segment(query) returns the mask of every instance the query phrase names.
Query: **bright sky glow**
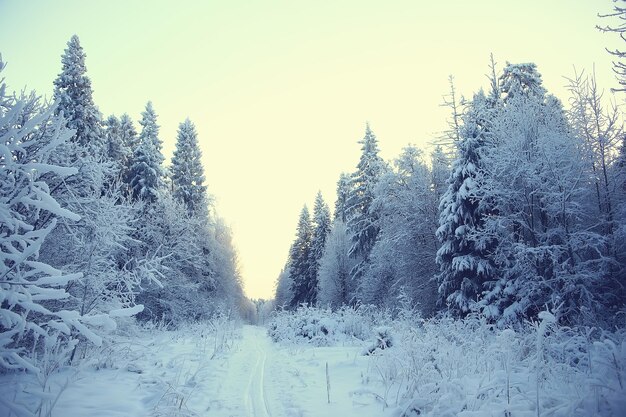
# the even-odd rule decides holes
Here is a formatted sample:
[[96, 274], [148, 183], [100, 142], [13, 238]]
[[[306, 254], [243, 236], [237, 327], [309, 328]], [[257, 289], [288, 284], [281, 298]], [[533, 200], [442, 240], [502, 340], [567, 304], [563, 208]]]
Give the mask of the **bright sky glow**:
[[573, 68], [590, 71], [595, 63], [598, 84], [607, 90], [615, 84], [605, 46], [616, 47], [616, 35], [598, 33], [594, 26], [602, 22], [595, 14], [611, 11], [611, 0], [442, 1], [292, 1], [122, 1], [40, 0], [22, 1], [0, 0], [0, 52], [8, 65], [3, 75], [12, 89], [21, 90], [24, 86], [51, 97], [53, 80], [61, 69], [60, 57], [71, 35], [77, 33], [87, 54], [87, 66], [94, 90], [94, 99], [103, 115], [129, 113], [136, 121], [147, 100], [152, 100], [159, 117], [166, 158], [172, 155], [177, 125], [188, 116], [197, 126], [209, 190], [217, 199], [217, 210], [233, 228], [248, 296], [271, 298], [275, 280], [286, 259], [302, 204], [311, 206], [318, 189], [332, 206], [335, 199], [335, 185], [341, 171], [353, 172], [360, 152], [357, 142], [362, 137], [367, 120], [378, 137], [384, 158], [394, 158], [408, 142], [424, 147], [446, 127], [447, 110], [439, 106], [448, 90], [447, 75], [453, 74], [458, 92], [468, 97], [487, 82], [489, 54], [493, 52], [500, 70], [506, 62], [536, 62], [547, 89], [566, 102], [565, 77], [573, 75]]

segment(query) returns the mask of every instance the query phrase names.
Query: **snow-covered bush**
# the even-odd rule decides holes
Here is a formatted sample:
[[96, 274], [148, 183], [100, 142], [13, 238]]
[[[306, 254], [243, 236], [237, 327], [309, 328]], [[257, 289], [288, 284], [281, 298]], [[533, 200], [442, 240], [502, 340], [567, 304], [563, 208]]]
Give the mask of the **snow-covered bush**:
[[[78, 220], [79, 216], [63, 208], [51, 197], [49, 187], [41, 176], [63, 177], [74, 174], [75, 170], [51, 164], [48, 159], [52, 151], [71, 136], [73, 131], [65, 130], [63, 118], [53, 115], [54, 107], [44, 108], [35, 95], [17, 97], [8, 95], [4, 82], [0, 83], [0, 369], [24, 369], [40, 373], [36, 358], [39, 353], [47, 351], [58, 345], [59, 340], [68, 341], [72, 332], [80, 334], [97, 343], [101, 341], [88, 327], [89, 323], [76, 312], [64, 310], [63, 301], [70, 296], [65, 289], [68, 284], [81, 278], [81, 274], [67, 274], [39, 260], [39, 252], [43, 242], [56, 225], [58, 218]], [[4, 67], [0, 60], [0, 70]]]
[[389, 348], [393, 346], [393, 342], [392, 329], [388, 326], [380, 326], [373, 329], [374, 337], [373, 343], [366, 349], [365, 354], [371, 354], [379, 350], [383, 350]]
[[396, 408], [398, 416], [431, 416], [454, 415], [466, 417], [488, 415], [514, 416], [519, 415], [563, 416], [618, 415], [626, 408], [625, 370], [626, 352], [626, 333], [622, 330], [611, 333], [590, 328], [571, 328], [559, 326], [554, 315], [545, 311], [539, 314], [539, 321], [516, 330], [496, 328], [481, 317], [472, 315], [463, 320], [444, 318], [426, 320], [418, 327], [393, 328], [395, 337], [393, 346], [370, 356], [373, 378], [379, 385], [378, 394], [387, 406]]
[[336, 311], [319, 308], [302, 306], [295, 311], [286, 311], [276, 312], [268, 327], [268, 334], [274, 342], [291, 343], [305, 343], [317, 346], [328, 346], [339, 343], [358, 342], [369, 340], [372, 336], [374, 327], [390, 323], [391, 315], [372, 306], [349, 307], [345, 306]]
[[330, 344], [334, 339], [338, 323], [330, 310], [312, 308], [310, 307], [301, 307], [293, 312], [278, 312], [268, 326], [268, 334], [274, 342], [281, 342], [296, 343], [305, 341], [316, 346], [325, 346]]

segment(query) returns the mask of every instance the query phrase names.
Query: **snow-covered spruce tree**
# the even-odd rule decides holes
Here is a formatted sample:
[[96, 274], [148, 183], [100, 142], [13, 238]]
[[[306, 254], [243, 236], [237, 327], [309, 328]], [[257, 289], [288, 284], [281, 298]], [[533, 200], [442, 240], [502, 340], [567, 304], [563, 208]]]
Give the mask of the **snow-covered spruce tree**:
[[362, 278], [361, 289], [362, 301], [388, 307], [393, 309], [397, 307], [399, 297], [407, 296], [416, 304], [424, 316], [432, 313], [436, 299], [436, 286], [430, 279], [436, 271], [435, 254], [438, 246], [435, 234], [437, 227], [436, 219], [438, 202], [431, 183], [431, 173], [422, 158], [422, 152], [413, 146], [408, 146], [394, 162], [394, 169], [383, 174], [375, 190], [375, 198], [372, 205], [380, 215], [380, 231], [370, 255], [370, 267]]
[[103, 121], [104, 136], [105, 142], [105, 154], [107, 159], [115, 161], [121, 162], [125, 155], [120, 138], [120, 121], [115, 115], [111, 115]]
[[143, 199], [149, 202], [155, 202], [158, 198], [160, 191], [163, 187], [164, 170], [162, 166], [164, 158], [161, 152], [162, 143], [158, 136], [159, 132], [159, 127], [157, 124], [157, 116], [154, 110], [151, 102], [148, 102], [144, 112], [142, 112], [142, 120], [139, 122], [142, 128], [139, 138], [139, 144], [134, 151], [130, 168], [128, 175], [128, 181], [133, 198], [138, 199]]
[[127, 171], [127, 167], [129, 163], [132, 152], [126, 141], [120, 120], [115, 116], [111, 114], [103, 123], [103, 128], [105, 140], [105, 146], [104, 161], [111, 165], [112, 175], [111, 182], [118, 182], [123, 178]]
[[351, 177], [350, 193], [347, 200], [346, 209], [348, 214], [347, 225], [352, 237], [353, 243], [349, 255], [357, 261], [351, 273], [351, 278], [358, 284], [367, 267], [370, 252], [375, 242], [379, 229], [379, 214], [372, 210], [372, 202], [374, 198], [374, 189], [385, 167], [384, 162], [379, 155], [378, 142], [368, 123], [364, 137], [360, 142], [362, 146], [362, 153], [356, 170]]
[[200, 215], [207, 212], [207, 200], [204, 172], [201, 160], [201, 153], [194, 124], [188, 119], [187, 119], [179, 125], [176, 146], [172, 160], [171, 171], [171, 177], [173, 184], [173, 196], [185, 206], [190, 215]]
[[75, 130], [75, 135], [71, 140], [81, 145], [77, 149], [82, 152], [78, 156], [87, 154], [99, 158], [105, 150], [104, 137], [101, 125], [101, 116], [93, 101], [91, 81], [86, 74], [85, 55], [77, 35], [73, 35], [69, 41], [62, 57], [62, 70], [54, 82], [54, 100], [58, 103], [56, 114], [63, 114], [69, 128]]
[[[108, 187], [114, 182], [117, 175], [115, 164], [109, 162], [107, 155], [108, 148], [106, 136], [100, 114], [93, 101], [93, 93], [90, 78], [86, 75], [85, 54], [76, 35], [69, 41], [62, 57], [62, 70], [54, 82], [54, 98], [58, 105], [55, 111], [57, 115], [63, 115], [68, 128], [75, 131], [75, 135], [68, 141], [55, 148], [51, 161], [59, 165], [77, 167], [78, 174], [65, 178], [62, 182], [54, 178], [47, 178], [54, 197], [64, 206], [66, 199], [89, 194], [93, 192], [96, 185]], [[106, 177], [104, 181], [100, 176]], [[81, 216], [85, 213], [77, 213]]]
[[[499, 79], [501, 98], [505, 103], [516, 97], [522, 96], [527, 97], [533, 97], [539, 99], [543, 98], [546, 94], [546, 90], [543, 86], [541, 76], [537, 69], [536, 64], [532, 63], [528, 63], [512, 64], [507, 62]], [[492, 94], [489, 95], [490, 103], [493, 99]]]
[[350, 272], [354, 266], [354, 259], [350, 258], [349, 253], [352, 244], [351, 237], [345, 223], [340, 218], [336, 218], [333, 222], [330, 233], [327, 237], [323, 255], [321, 256], [318, 277], [318, 304], [321, 306], [328, 306], [332, 308], [339, 308], [350, 303], [351, 295], [355, 293], [356, 291], [350, 278]]
[[123, 145], [130, 153], [129, 158], [130, 158], [139, 144], [139, 138], [138, 136], [132, 120], [128, 114], [124, 112], [119, 120], [119, 130], [121, 141]]
[[318, 192], [315, 200], [313, 214], [312, 235], [311, 242], [310, 277], [314, 282], [310, 285], [314, 285], [314, 293], [311, 298], [311, 303], [316, 305], [317, 299], [317, 294], [319, 287], [318, 282], [318, 273], [320, 265], [320, 260], [323, 254], [327, 238], [330, 232], [331, 226], [330, 210], [323, 198], [321, 192]]
[[289, 265], [287, 264], [281, 271], [276, 281], [275, 293], [274, 300], [274, 305], [275, 309], [280, 310], [288, 308], [291, 304], [293, 297], [292, 286], [293, 288], [293, 282], [290, 277], [289, 272]]
[[130, 195], [130, 175], [129, 175], [134, 154], [139, 144], [139, 137], [132, 120], [128, 114], [124, 113], [119, 119], [119, 128], [118, 133], [122, 148], [126, 155], [125, 155], [119, 176], [121, 192], [125, 197]]
[[439, 303], [448, 307], [455, 315], [463, 315], [477, 309], [477, 303], [484, 289], [485, 283], [493, 278], [495, 271], [490, 256], [494, 243], [485, 236], [480, 243], [476, 238], [474, 231], [482, 229], [485, 217], [491, 213], [486, 201], [481, 205], [478, 188], [481, 187], [481, 172], [484, 164], [482, 160], [485, 148], [491, 145], [490, 131], [494, 116], [493, 110], [488, 104], [485, 94], [481, 91], [474, 96], [463, 118], [463, 126], [461, 130], [461, 139], [458, 143], [457, 158], [454, 162], [448, 183], [448, 188], [440, 202], [440, 210], [439, 227], [436, 232], [441, 244], [436, 256], [436, 260], [441, 272], [437, 275]]
[[[38, 373], [37, 362], [32, 358], [43, 344], [50, 347], [71, 344], [70, 332], [77, 331], [99, 344], [100, 340], [85, 324], [89, 322], [76, 312], [64, 309], [64, 302], [69, 296], [64, 287], [80, 278], [80, 274], [66, 274], [39, 259], [39, 252], [43, 242], [54, 228], [59, 219], [79, 220], [79, 216], [61, 207], [51, 195], [49, 186], [42, 178], [63, 177], [75, 174], [77, 169], [60, 167], [50, 163], [50, 153], [74, 134], [65, 128], [65, 121], [59, 116], [54, 116], [54, 107], [43, 108], [34, 94], [17, 98], [7, 95], [5, 82], [0, 79], [0, 301], [0, 369], [24, 369]], [[3, 66], [0, 58], [0, 72]]]
[[301, 212], [297, 226], [296, 237], [290, 249], [288, 261], [289, 269], [289, 276], [292, 282], [292, 297], [290, 307], [295, 308], [304, 303], [313, 304], [316, 290], [315, 283], [311, 275], [311, 254], [312, 226], [309, 211], [305, 204]]
[[347, 207], [351, 184], [350, 177], [347, 173], [341, 173], [340, 177], [337, 183], [336, 191], [337, 197], [335, 202], [333, 219], [346, 223], [348, 214]]

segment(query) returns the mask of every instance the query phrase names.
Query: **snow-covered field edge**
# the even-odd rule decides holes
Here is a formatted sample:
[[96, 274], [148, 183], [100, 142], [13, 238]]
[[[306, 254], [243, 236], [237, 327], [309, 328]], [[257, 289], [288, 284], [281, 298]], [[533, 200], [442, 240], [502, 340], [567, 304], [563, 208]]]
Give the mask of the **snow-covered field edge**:
[[115, 332], [105, 337], [100, 348], [88, 343], [81, 344], [75, 359], [71, 365], [67, 363], [68, 353], [50, 348], [40, 355], [38, 365], [41, 371], [37, 373], [22, 371], [0, 373], [0, 415], [9, 417], [58, 416], [197, 416], [193, 405], [203, 393], [202, 384], [214, 382], [208, 377], [209, 368], [223, 366], [231, 348], [240, 336], [241, 323], [224, 316], [216, 316], [212, 320], [179, 326], [175, 329], [168, 329], [167, 325], [150, 323], [138, 324], [131, 317], [120, 324]]
[[626, 331], [622, 328], [611, 331], [588, 327], [570, 328], [557, 324], [554, 315], [547, 311], [541, 313], [539, 322], [527, 322], [519, 329], [499, 329], [480, 316], [471, 316], [463, 320], [444, 318], [422, 320], [408, 311], [397, 315], [365, 307], [355, 309], [345, 308], [335, 312], [326, 309], [301, 308], [295, 312], [278, 312], [268, 326], [268, 334], [278, 344], [288, 348], [298, 344], [316, 349], [320, 346], [360, 345], [368, 360], [360, 380], [354, 380], [353, 403], [357, 407], [361, 398], [369, 397], [379, 404], [383, 415], [408, 417], [417, 416], [457, 416], [464, 417], [487, 416], [626, 416]]

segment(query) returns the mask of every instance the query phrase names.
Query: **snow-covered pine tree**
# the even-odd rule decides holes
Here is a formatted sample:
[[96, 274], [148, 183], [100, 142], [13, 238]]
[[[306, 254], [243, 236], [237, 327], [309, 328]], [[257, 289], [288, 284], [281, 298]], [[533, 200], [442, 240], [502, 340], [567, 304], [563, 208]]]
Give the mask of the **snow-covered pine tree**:
[[113, 115], [110, 115], [103, 123], [105, 138], [105, 160], [112, 165], [114, 180], [118, 181], [124, 177], [132, 152], [128, 146], [124, 136], [120, 119]]
[[334, 208], [334, 212], [333, 219], [341, 221], [345, 224], [347, 220], [348, 213], [347, 208], [348, 199], [350, 194], [350, 189], [351, 183], [349, 175], [345, 173], [341, 173], [340, 177], [337, 183], [336, 193], [337, 197]]
[[[67, 285], [80, 278], [81, 274], [65, 274], [40, 259], [40, 250], [43, 243], [60, 219], [79, 220], [79, 216], [62, 207], [51, 195], [49, 186], [44, 179], [74, 175], [78, 170], [51, 164], [50, 156], [54, 149], [73, 136], [74, 132], [65, 128], [65, 119], [55, 114], [54, 107], [42, 108], [39, 97], [33, 95], [17, 97], [7, 94], [4, 80], [0, 80], [0, 297], [0, 369], [24, 369], [34, 372], [40, 371], [34, 358], [41, 342], [49, 347], [60, 346], [71, 347], [71, 332], [76, 331], [98, 344], [101, 340], [85, 325], [87, 321], [76, 312], [68, 310], [63, 303], [69, 296], [65, 289]], [[0, 56], [0, 72], [4, 66]], [[101, 316], [99, 322], [106, 323]]]
[[311, 278], [311, 252], [312, 226], [309, 211], [305, 204], [301, 212], [297, 226], [296, 237], [290, 249], [288, 262], [289, 268], [289, 275], [292, 282], [292, 297], [290, 307], [296, 308], [303, 303], [313, 303], [316, 289], [315, 284]]
[[330, 210], [323, 198], [321, 192], [318, 192], [314, 203], [311, 247], [310, 272], [310, 278], [313, 282], [312, 285], [314, 289], [311, 299], [311, 304], [316, 304], [317, 300], [318, 284], [318, 274], [320, 260], [323, 254], [327, 238], [330, 232], [331, 226]]
[[371, 207], [374, 196], [374, 189], [385, 167], [384, 162], [379, 155], [378, 142], [368, 123], [364, 137], [360, 142], [362, 146], [362, 153], [356, 170], [351, 177], [350, 193], [346, 203], [347, 219], [347, 225], [353, 238], [353, 244], [349, 255], [356, 260], [356, 264], [351, 272], [351, 278], [357, 283], [364, 272], [368, 261], [369, 254], [375, 242], [379, 230], [378, 215]]
[[281, 310], [289, 307], [293, 298], [293, 291], [292, 293], [293, 282], [290, 277], [289, 272], [290, 266], [287, 264], [281, 271], [277, 279], [276, 284], [274, 301], [274, 305], [276, 309]]
[[[501, 97], [504, 102], [508, 102], [515, 97], [521, 95], [529, 97], [541, 98], [545, 96], [546, 91], [542, 84], [541, 76], [537, 69], [536, 64], [532, 63], [528, 63], [512, 64], [507, 62], [502, 74], [499, 79], [499, 84], [501, 93]], [[489, 98], [493, 98], [490, 94]]]
[[121, 162], [123, 156], [123, 152], [120, 137], [120, 120], [114, 115], [110, 115], [103, 123], [105, 143], [105, 154], [107, 159]]
[[140, 143], [133, 121], [127, 113], [123, 113], [119, 120], [119, 130], [122, 143], [124, 147], [128, 149], [130, 154], [129, 158], [133, 156], [134, 151]]
[[139, 144], [139, 138], [133, 122], [128, 114], [124, 113], [119, 119], [119, 135], [123, 148], [128, 153], [124, 161], [124, 165], [120, 174], [121, 190], [124, 196], [129, 195], [130, 186], [128, 182], [130, 180], [129, 175], [135, 151]]
[[173, 194], [174, 198], [183, 203], [190, 215], [207, 214], [207, 200], [204, 171], [201, 161], [201, 151], [198, 144], [197, 135], [194, 124], [188, 119], [187, 119], [179, 125], [176, 146], [172, 160], [171, 171], [171, 177], [173, 184]]
[[80, 145], [79, 152], [98, 158], [105, 152], [105, 146], [101, 123], [101, 116], [93, 101], [91, 81], [86, 74], [85, 55], [77, 35], [73, 35], [69, 41], [62, 57], [62, 70], [54, 82], [54, 99], [58, 104], [56, 114], [62, 113], [67, 123], [68, 128], [75, 130], [75, 134], [72, 140]]
[[162, 166], [164, 158], [161, 152], [162, 143], [158, 136], [159, 132], [159, 127], [157, 124], [157, 116], [152, 106], [152, 102], [148, 102], [144, 112], [142, 112], [142, 120], [139, 122], [142, 128], [139, 138], [139, 144], [134, 151], [130, 168], [128, 180], [132, 195], [136, 199], [143, 199], [150, 202], [156, 201], [163, 186], [164, 170]]
[[458, 143], [457, 158], [454, 162], [448, 183], [448, 189], [441, 199], [439, 225], [436, 233], [442, 245], [437, 252], [436, 260], [440, 268], [440, 272], [437, 276], [439, 299], [439, 303], [447, 306], [454, 314], [463, 315], [476, 309], [476, 304], [484, 289], [485, 282], [489, 281], [495, 272], [493, 262], [488, 258], [493, 242], [478, 243], [473, 234], [482, 228], [488, 209], [478, 198], [478, 189], [481, 185], [482, 158], [485, 146], [489, 146], [489, 132], [494, 112], [488, 105], [486, 98], [482, 90], [474, 96], [463, 119], [463, 126], [461, 130], [461, 139]]

